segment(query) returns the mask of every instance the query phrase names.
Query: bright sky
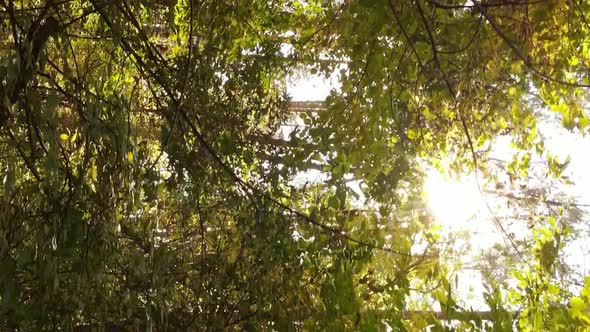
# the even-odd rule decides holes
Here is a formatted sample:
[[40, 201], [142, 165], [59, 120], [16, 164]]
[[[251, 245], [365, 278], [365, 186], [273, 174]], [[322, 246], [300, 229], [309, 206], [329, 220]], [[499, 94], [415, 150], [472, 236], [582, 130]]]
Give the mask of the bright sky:
[[[471, 248], [471, 256], [489, 249], [496, 243], [509, 244], [495, 223], [506, 217], [507, 211], [500, 207], [497, 196], [480, 193], [473, 174], [466, 175], [459, 179], [451, 179], [431, 169], [427, 174], [424, 195], [430, 209], [441, 227], [442, 236], [448, 236], [455, 232], [468, 232], [467, 243], [456, 243], [457, 246], [468, 244]], [[571, 155], [570, 165], [566, 173], [575, 184], [561, 188], [579, 203], [584, 204], [590, 203], [590, 174], [587, 170], [590, 165], [590, 153], [586, 153], [586, 148], [590, 146], [590, 138], [570, 133], [558, 125], [548, 122], [539, 124], [539, 130], [546, 138], [546, 149], [561, 160]], [[338, 73], [326, 79], [318, 76], [304, 75], [288, 79], [288, 91], [293, 101], [313, 101], [324, 100], [333, 87], [339, 87]], [[479, 271], [471, 269], [459, 270], [459, 280], [464, 289], [460, 292], [464, 302], [469, 304], [473, 309], [486, 310], [482, 295], [484, 290]], [[582, 275], [587, 275], [590, 267], [588, 237], [572, 243], [565, 251], [568, 262]], [[514, 150], [510, 145], [510, 137], [500, 137], [495, 141], [490, 157], [510, 161]], [[527, 231], [526, 225], [512, 225], [509, 231], [519, 235]], [[317, 172], [299, 176], [301, 180], [305, 179], [312, 181], [322, 176]], [[469, 262], [469, 257], [465, 257], [465, 261]]]

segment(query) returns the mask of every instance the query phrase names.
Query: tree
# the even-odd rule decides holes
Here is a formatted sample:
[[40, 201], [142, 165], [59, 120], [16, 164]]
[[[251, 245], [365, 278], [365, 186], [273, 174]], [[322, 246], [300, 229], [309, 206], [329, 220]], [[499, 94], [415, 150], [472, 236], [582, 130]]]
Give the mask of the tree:
[[[530, 153], [544, 154], [543, 141], [536, 126], [540, 105], [560, 114], [564, 128], [584, 132], [588, 120], [583, 111], [589, 61], [586, 14], [590, 11], [588, 2], [550, 0], [543, 2], [505, 1], [291, 1], [156, 1], [2, 1], [2, 105], [0, 127], [4, 185], [0, 205], [0, 327], [16, 330], [87, 330], [100, 327], [110, 330], [383, 330], [421, 330], [425, 328], [465, 330], [484, 326], [482, 315], [466, 312], [454, 299], [455, 289], [430, 217], [419, 210], [424, 161], [434, 163], [441, 156], [451, 157], [454, 172], [474, 170], [482, 182], [494, 176], [483, 161], [494, 137], [510, 134], [520, 152], [509, 170], [512, 178], [523, 177], [529, 167]], [[566, 236], [552, 215], [532, 246], [524, 247], [537, 260], [533, 270], [510, 272], [523, 284], [514, 290], [505, 283], [489, 284], [489, 331], [587, 328], [588, 280], [579, 297], [573, 297], [549, 274]], [[283, 78], [302, 66], [312, 74], [329, 74], [344, 63], [340, 90], [334, 90], [319, 109], [298, 113], [304, 124], [281, 138], [276, 133], [293, 116]], [[311, 169], [320, 169], [326, 180], [297, 186], [292, 179]], [[353, 180], [360, 182], [367, 205], [358, 210], [356, 192], [347, 184]], [[564, 165], [549, 157], [550, 170], [557, 177]], [[424, 301], [415, 301], [411, 294], [417, 286], [424, 290]], [[439, 319], [446, 317], [461, 321], [456, 327], [445, 326]], [[442, 306], [438, 315], [427, 306], [433, 299]]]

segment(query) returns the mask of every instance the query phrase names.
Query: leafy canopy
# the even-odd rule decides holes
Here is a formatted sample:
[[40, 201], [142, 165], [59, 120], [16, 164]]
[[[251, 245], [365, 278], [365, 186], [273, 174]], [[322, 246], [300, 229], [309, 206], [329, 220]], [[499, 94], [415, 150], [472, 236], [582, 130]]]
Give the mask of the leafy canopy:
[[[458, 174], [474, 169], [483, 187], [497, 176], [485, 159], [495, 138], [509, 134], [518, 152], [506, 170], [512, 181], [527, 179], [532, 153], [547, 159], [550, 173], [558, 179], [566, 164], [544, 151], [544, 140], [537, 125], [544, 108], [558, 113], [564, 128], [585, 134], [588, 121], [584, 108], [590, 63], [589, 2], [576, 0], [511, 1], [367, 0], [334, 1], [314, 0], [197, 1], [5, 0], [1, 4], [0, 166], [4, 180], [0, 200], [0, 327], [21, 330], [86, 330], [100, 327], [109, 330], [326, 330], [399, 331], [484, 329], [490, 331], [583, 330], [589, 328], [590, 278], [576, 295], [557, 271], [561, 251], [570, 235], [567, 205], [557, 210], [540, 210], [530, 244], [514, 242], [503, 279], [487, 278], [487, 312], [472, 311], [457, 299], [460, 291], [449, 250], [424, 209], [421, 194], [424, 163], [447, 168]], [[341, 85], [316, 107], [296, 110], [288, 95], [285, 79], [300, 71], [313, 75], [338, 74]], [[321, 171], [320, 181], [295, 181], [311, 171]], [[350, 181], [360, 182], [360, 190], [351, 190]], [[522, 209], [535, 208], [520, 202]]]

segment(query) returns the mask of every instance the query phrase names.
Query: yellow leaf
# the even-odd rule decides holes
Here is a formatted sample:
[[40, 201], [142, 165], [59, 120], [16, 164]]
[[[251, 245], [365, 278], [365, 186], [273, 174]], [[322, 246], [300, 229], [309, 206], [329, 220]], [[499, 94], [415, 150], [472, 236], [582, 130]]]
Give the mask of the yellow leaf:
[[570, 301], [570, 310], [572, 317], [579, 319], [584, 322], [586, 326], [590, 323], [590, 319], [588, 317], [587, 310], [587, 306], [583, 299], [582, 299], [578, 297], [573, 297]]
[[69, 137], [67, 134], [63, 133], [60, 135], [61, 140], [67, 141]]
[[586, 305], [582, 299], [578, 297], [573, 297], [570, 301], [570, 307], [572, 311], [576, 312], [580, 312], [585, 310], [586, 309]]
[[127, 154], [127, 158], [129, 162], [133, 162], [133, 154], [130, 150]]
[[94, 180], [96, 180], [97, 176], [97, 169], [96, 165], [92, 165], [91, 170], [91, 178]]
[[516, 88], [514, 87], [510, 87], [508, 91], [509, 95], [515, 95], [516, 93]]

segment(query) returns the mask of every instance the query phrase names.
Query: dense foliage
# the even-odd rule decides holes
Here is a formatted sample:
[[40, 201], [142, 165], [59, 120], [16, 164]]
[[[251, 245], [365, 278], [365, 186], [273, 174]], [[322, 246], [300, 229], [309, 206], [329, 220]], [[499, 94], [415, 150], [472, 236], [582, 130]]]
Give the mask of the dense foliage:
[[[452, 252], [438, 234], [421, 198], [424, 164], [459, 173], [475, 170], [482, 188], [494, 183], [497, 175], [486, 161], [495, 137], [509, 134], [518, 152], [504, 170], [514, 183], [528, 179], [531, 155], [545, 157], [551, 175], [558, 180], [565, 164], [547, 153], [537, 123], [543, 108], [559, 113], [563, 128], [586, 133], [585, 88], [590, 86], [590, 3], [585, 0], [486, 0], [482, 1], [436, 0], [222, 0], [4, 0], [0, 2], [1, 67], [0, 152], [3, 186], [0, 196], [0, 328], [17, 331], [106, 329], [110, 331], [249, 330], [420, 331], [424, 330], [551, 331], [585, 330], [590, 327], [590, 278], [574, 292], [559, 268], [560, 252], [570, 235], [568, 203], [554, 202], [558, 209], [539, 209], [548, 197], [517, 203], [524, 209], [536, 209], [534, 230], [527, 241], [510, 240], [501, 279], [489, 270], [485, 298], [490, 311], [474, 311], [456, 299], [459, 286], [453, 281]], [[298, 71], [320, 76], [339, 72], [341, 87], [332, 91], [320, 108], [293, 112], [285, 79]], [[318, 170], [322, 176], [314, 181], [301, 175]], [[360, 191], [351, 189], [350, 182], [360, 183]]]

